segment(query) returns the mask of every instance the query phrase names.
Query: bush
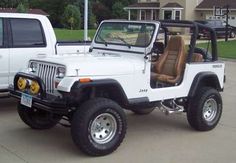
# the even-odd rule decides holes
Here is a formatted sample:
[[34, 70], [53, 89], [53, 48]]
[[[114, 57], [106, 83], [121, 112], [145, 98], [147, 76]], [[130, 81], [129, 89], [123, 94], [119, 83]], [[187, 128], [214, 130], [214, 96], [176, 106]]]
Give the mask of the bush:
[[62, 23], [64, 27], [72, 30], [75, 29], [80, 29], [81, 21], [81, 14], [79, 8], [74, 5], [67, 5], [67, 7], [65, 8], [62, 20]]
[[18, 11], [16, 12], [22, 13], [26, 13], [28, 9], [27, 8], [23, 3], [19, 3], [19, 4], [16, 9]]

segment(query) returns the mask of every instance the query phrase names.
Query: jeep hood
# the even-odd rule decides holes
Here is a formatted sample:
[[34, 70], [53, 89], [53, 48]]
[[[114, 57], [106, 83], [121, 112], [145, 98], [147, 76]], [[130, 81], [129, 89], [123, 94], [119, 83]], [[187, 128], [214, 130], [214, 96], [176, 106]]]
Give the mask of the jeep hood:
[[80, 55], [82, 56], [74, 55], [70, 55], [54, 56], [35, 60], [37, 61], [44, 62], [48, 62], [56, 64], [58, 64], [66, 66], [66, 76], [76, 76], [78, 71], [78, 76], [107, 76], [122, 75], [133, 74], [135, 70], [136, 65], [142, 66], [144, 63], [140, 56], [139, 57], [131, 56], [111, 55], [93, 55], [87, 54], [89, 55]]

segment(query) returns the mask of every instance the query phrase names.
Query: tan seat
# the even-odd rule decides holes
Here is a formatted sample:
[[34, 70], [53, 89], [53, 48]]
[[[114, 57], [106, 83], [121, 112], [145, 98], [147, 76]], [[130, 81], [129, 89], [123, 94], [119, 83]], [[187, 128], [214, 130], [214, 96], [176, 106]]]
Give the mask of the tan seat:
[[147, 46], [148, 45], [150, 41], [150, 37], [148, 33], [144, 32], [141, 33], [140, 34], [139, 32], [138, 37], [135, 44], [137, 46]]
[[183, 38], [180, 36], [172, 36], [168, 42], [167, 46], [165, 49], [164, 53], [163, 53], [155, 64], [155, 70], [154, 68], [155, 73], [152, 73], [152, 80], [157, 81], [175, 85], [180, 79], [185, 67], [186, 58], [185, 45]]
[[203, 58], [202, 54], [198, 53], [193, 53], [192, 60], [192, 62], [203, 62]]

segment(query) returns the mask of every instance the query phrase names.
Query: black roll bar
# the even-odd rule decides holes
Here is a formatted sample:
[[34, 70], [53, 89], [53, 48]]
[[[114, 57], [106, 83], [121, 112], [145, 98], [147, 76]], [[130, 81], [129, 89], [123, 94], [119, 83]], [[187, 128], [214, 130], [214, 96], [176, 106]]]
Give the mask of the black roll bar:
[[214, 61], [218, 60], [217, 46], [216, 39], [217, 41], [215, 30], [212, 28], [202, 24], [196, 22], [185, 20], [160, 20], [161, 26], [165, 31], [167, 28], [168, 27], [182, 27], [191, 28], [192, 32], [191, 40], [190, 41], [190, 47], [187, 59], [187, 62], [190, 63], [192, 58], [193, 52], [194, 54], [194, 49], [196, 45], [196, 41], [199, 33], [199, 29], [204, 29], [207, 31], [209, 31], [211, 40], [212, 52], [212, 61]]

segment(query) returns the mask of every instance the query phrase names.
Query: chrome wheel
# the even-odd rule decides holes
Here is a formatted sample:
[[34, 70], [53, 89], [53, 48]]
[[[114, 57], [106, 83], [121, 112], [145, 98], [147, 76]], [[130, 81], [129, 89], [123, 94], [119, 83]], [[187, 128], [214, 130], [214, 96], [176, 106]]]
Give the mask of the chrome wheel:
[[108, 113], [105, 113], [98, 115], [93, 121], [90, 129], [90, 133], [93, 140], [94, 141], [99, 144], [103, 144], [107, 143], [112, 140], [116, 133], [117, 129], [117, 123], [115, 118], [112, 114]]
[[216, 117], [217, 113], [217, 101], [216, 103], [215, 99], [211, 98], [209, 99], [205, 102], [203, 108], [204, 106], [203, 111], [203, 117], [206, 121], [211, 122]]

